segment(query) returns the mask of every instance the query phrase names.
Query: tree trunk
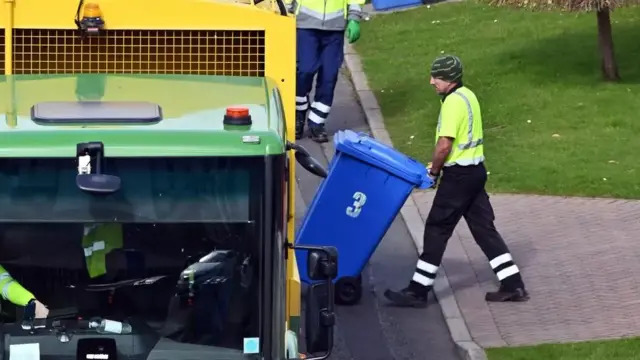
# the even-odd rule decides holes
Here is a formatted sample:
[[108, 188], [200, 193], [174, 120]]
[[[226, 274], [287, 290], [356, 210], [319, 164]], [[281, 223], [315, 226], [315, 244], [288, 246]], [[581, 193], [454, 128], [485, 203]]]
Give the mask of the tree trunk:
[[602, 73], [605, 81], [616, 81], [620, 80], [617, 65], [615, 58], [611, 24], [610, 17], [610, 9], [606, 7], [598, 11], [597, 12], [598, 35], [599, 45], [602, 61]]

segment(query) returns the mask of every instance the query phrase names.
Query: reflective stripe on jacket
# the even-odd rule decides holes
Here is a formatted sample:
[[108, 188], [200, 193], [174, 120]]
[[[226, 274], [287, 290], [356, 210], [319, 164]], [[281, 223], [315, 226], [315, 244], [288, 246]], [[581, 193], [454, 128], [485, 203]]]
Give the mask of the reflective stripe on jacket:
[[344, 31], [348, 20], [353, 20], [360, 21], [362, 18], [362, 7], [366, 2], [363, 0], [294, 0], [290, 3], [292, 10], [296, 15], [297, 28], [308, 29], [315, 29], [333, 31]]
[[462, 166], [477, 165], [481, 163], [485, 160], [483, 149], [483, 137], [482, 120], [480, 106], [476, 96], [470, 89], [463, 86], [446, 97], [442, 105], [438, 121], [436, 136], [436, 143], [440, 136], [454, 137], [453, 146], [451, 151], [445, 162], [444, 166], [460, 165]]
[[122, 231], [122, 224], [110, 223], [108, 224], [102, 224], [86, 225], [84, 231], [82, 242], [88, 274], [92, 278], [98, 277], [106, 274], [106, 255], [114, 249], [122, 248], [123, 244]]
[[8, 272], [0, 265], [0, 294], [3, 300], [7, 300], [18, 306], [26, 306], [28, 302], [35, 298], [33, 294], [21, 286], [18, 282], [14, 280]]

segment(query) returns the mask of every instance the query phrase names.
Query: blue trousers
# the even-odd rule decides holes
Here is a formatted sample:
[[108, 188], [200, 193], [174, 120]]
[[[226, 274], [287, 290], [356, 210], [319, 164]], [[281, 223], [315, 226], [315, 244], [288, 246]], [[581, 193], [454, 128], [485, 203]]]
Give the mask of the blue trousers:
[[[308, 119], [313, 123], [322, 124], [326, 121], [332, 106], [334, 95], [339, 73], [344, 57], [344, 31], [331, 31], [312, 29], [297, 29], [297, 71], [296, 94], [296, 111], [309, 111]], [[314, 77], [317, 73], [315, 97], [313, 103], [309, 104], [309, 94], [312, 88]]]

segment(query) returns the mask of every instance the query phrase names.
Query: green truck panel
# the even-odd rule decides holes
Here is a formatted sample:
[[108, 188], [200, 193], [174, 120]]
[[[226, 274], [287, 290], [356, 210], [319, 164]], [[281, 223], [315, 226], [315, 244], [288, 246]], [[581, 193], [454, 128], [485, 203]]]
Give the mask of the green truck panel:
[[[0, 157], [74, 157], [76, 143], [91, 141], [102, 141], [105, 145], [106, 156], [123, 157], [150, 156], [256, 156], [284, 153], [284, 120], [276, 89], [268, 79], [185, 75], [125, 75], [87, 74], [83, 75], [20, 75], [0, 78]], [[157, 104], [162, 108], [163, 120], [154, 124], [103, 124], [43, 125], [31, 120], [31, 108], [34, 104], [50, 101], [143, 101]], [[228, 126], [223, 124], [223, 118], [228, 106], [246, 106], [252, 118], [252, 126]]]

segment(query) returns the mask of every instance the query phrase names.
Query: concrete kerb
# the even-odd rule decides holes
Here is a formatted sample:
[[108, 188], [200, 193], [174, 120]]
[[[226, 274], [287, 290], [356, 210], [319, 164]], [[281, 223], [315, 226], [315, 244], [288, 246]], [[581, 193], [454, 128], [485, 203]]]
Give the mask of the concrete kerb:
[[[478, 344], [474, 342], [459, 307], [453, 291], [448, 280], [445, 270], [442, 266], [438, 273], [434, 287], [434, 292], [439, 303], [453, 340], [461, 357], [465, 360], [487, 360], [485, 352]], [[382, 142], [392, 146], [391, 138], [385, 128], [379, 105], [374, 94], [368, 85], [367, 77], [363, 70], [360, 58], [352, 46], [346, 43], [345, 48], [345, 64], [356, 92], [357, 98], [364, 112], [373, 136]], [[422, 244], [423, 222], [413, 195], [411, 195], [401, 209], [401, 215], [411, 235], [418, 253], [422, 252]]]

